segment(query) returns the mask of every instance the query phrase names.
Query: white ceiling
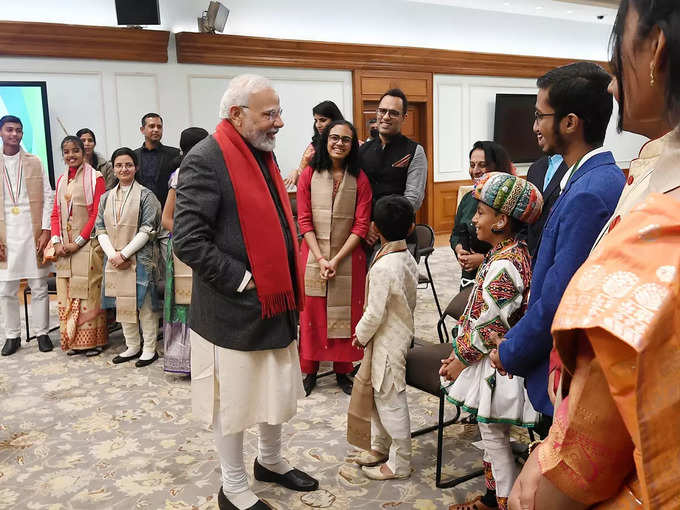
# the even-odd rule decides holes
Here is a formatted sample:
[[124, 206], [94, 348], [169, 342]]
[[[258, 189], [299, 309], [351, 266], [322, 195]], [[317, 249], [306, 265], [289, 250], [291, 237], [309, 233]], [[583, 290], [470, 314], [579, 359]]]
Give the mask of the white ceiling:
[[[578, 0], [574, 2], [566, 0], [443, 0], [408, 0], [409, 2], [431, 4], [462, 8], [482, 10], [523, 15], [553, 18], [584, 22], [598, 23], [608, 25], [613, 25], [617, 9], [604, 7], [600, 5], [584, 5], [586, 4], [611, 3], [611, 0], [604, 1], [592, 0]], [[603, 16], [602, 20], [597, 18]]]

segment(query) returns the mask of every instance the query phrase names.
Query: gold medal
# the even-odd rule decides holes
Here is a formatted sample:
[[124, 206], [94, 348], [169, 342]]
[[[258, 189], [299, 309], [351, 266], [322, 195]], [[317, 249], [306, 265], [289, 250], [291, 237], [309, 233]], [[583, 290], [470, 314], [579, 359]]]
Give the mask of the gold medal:
[[10, 210], [12, 214], [17, 215], [20, 213], [20, 210], [18, 206], [12, 206]]
[[68, 223], [66, 227], [66, 229], [69, 233], [70, 232], [72, 228], [70, 223]]

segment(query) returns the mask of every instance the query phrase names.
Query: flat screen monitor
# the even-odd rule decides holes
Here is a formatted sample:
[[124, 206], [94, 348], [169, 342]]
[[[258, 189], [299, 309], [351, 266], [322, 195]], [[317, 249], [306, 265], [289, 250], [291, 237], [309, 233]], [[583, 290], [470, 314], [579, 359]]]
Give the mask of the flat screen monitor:
[[532, 163], [543, 155], [537, 143], [536, 136], [533, 131], [533, 127], [536, 98], [536, 94], [496, 94], [494, 129], [494, 141], [504, 146], [514, 163]]
[[160, 25], [160, 20], [159, 4], [158, 0], [115, 0], [117, 19], [118, 25]]
[[[53, 189], [55, 184], [54, 175], [47, 95], [47, 87], [46, 82], [10, 81], [0, 81], [0, 117], [7, 115], [14, 115], [22, 120], [23, 130], [23, 136], [21, 144], [25, 151], [38, 156], [41, 160]], [[0, 147], [2, 143], [0, 139]]]

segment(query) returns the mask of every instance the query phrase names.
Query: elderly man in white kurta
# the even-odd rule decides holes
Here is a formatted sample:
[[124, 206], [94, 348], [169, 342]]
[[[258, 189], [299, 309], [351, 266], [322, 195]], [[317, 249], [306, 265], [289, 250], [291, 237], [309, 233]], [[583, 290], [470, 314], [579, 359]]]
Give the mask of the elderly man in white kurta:
[[40, 352], [52, 351], [53, 345], [48, 335], [49, 323], [49, 307], [47, 277], [51, 270], [51, 264], [42, 265], [43, 251], [50, 239], [50, 219], [54, 196], [40, 159], [34, 155], [26, 153], [20, 146], [23, 135], [23, 126], [20, 119], [14, 116], [6, 115], [0, 119], [0, 134], [3, 144], [0, 159], [0, 173], [4, 182], [0, 196], [0, 304], [2, 311], [6, 341], [0, 353], [5, 356], [15, 353], [21, 342], [21, 325], [18, 295], [20, 280], [26, 278], [31, 291], [31, 323], [37, 336]]
[[219, 510], [262, 510], [270, 508], [249, 489], [243, 456], [244, 440], [243, 431], [257, 424], [259, 435], [258, 453], [253, 470], [255, 479], [275, 483], [296, 491], [317, 490], [318, 481], [287, 463], [282, 456], [281, 425], [296, 414], [297, 400], [304, 395], [296, 342], [297, 315], [304, 298], [296, 231], [287, 193], [273, 155], [276, 134], [283, 125], [279, 99], [270, 82], [260, 76], [242, 75], [233, 79], [222, 100], [220, 115], [222, 119], [214, 134], [199, 142], [185, 157], [180, 168], [174, 219], [173, 244], [176, 255], [193, 269], [191, 312], [191, 343], [192, 405], [194, 416], [214, 425], [216, 446], [222, 470], [222, 486], [218, 495]]

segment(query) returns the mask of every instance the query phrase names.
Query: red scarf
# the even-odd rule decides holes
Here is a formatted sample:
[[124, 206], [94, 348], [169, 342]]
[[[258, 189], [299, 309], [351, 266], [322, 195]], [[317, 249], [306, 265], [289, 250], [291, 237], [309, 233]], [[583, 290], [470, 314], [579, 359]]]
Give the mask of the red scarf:
[[[234, 191], [241, 229], [262, 311], [262, 318], [268, 318], [287, 311], [301, 310], [304, 293], [302, 276], [303, 270], [297, 257], [295, 257], [298, 301], [297, 303], [288, 265], [284, 261], [288, 261], [288, 253], [277, 210], [264, 177], [254, 156], [244, 140], [226, 118], [216, 128], [214, 137], [221, 149]], [[278, 169], [271, 152], [263, 152], [264, 159], [284, 210], [291, 237], [295, 243], [297, 236], [288, 195]]]

